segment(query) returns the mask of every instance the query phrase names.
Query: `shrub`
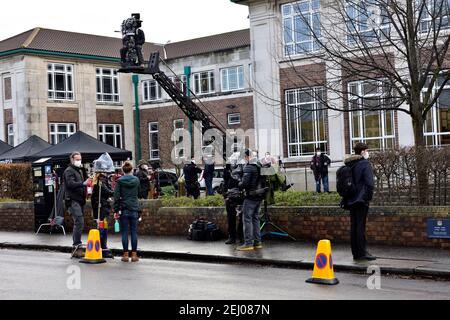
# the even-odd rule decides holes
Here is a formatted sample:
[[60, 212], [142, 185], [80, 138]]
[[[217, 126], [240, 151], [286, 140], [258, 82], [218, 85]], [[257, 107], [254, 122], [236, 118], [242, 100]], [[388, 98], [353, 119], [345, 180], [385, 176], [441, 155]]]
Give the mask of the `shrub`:
[[0, 198], [7, 198], [24, 201], [33, 201], [33, 195], [32, 172], [30, 164], [0, 164]]

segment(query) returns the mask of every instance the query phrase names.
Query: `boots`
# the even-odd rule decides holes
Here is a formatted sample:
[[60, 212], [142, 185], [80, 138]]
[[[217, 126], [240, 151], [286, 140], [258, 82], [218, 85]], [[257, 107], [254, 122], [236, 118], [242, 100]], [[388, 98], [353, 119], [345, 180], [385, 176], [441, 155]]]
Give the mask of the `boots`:
[[138, 255], [137, 257], [137, 252], [132, 252], [131, 257], [131, 261], [134, 262], [138, 262], [139, 260]]
[[122, 259], [120, 260], [123, 262], [129, 262], [129, 254], [128, 252], [124, 252], [123, 255]]

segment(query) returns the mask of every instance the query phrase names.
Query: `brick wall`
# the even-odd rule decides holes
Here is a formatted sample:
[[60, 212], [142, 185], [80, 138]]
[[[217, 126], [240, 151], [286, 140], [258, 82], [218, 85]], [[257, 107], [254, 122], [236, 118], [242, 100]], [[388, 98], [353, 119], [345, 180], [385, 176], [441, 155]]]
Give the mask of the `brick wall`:
[[30, 231], [34, 230], [34, 207], [33, 203], [29, 202], [23, 202], [18, 203], [0, 203], [0, 231]]

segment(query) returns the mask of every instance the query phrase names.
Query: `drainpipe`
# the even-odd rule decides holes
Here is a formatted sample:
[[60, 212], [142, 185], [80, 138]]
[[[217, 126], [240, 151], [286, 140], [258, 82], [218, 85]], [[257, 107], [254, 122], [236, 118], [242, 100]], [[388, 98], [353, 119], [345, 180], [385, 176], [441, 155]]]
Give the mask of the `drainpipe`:
[[133, 75], [132, 77], [132, 81], [134, 85], [135, 103], [136, 108], [135, 111], [135, 132], [136, 154], [136, 158], [137, 156], [136, 162], [137, 162], [142, 159], [141, 158], [141, 151], [140, 130], [140, 120], [139, 99], [138, 91], [139, 83], [139, 76], [137, 75]]
[[[190, 90], [191, 84], [190, 86], [191, 72], [191, 67], [189, 66], [185, 66], [184, 69], [184, 74], [186, 77], [186, 94], [189, 98], [191, 94]], [[191, 140], [191, 157], [194, 156], [194, 148], [193, 129], [193, 123], [189, 117], [188, 122], [188, 130], [190, 134]]]

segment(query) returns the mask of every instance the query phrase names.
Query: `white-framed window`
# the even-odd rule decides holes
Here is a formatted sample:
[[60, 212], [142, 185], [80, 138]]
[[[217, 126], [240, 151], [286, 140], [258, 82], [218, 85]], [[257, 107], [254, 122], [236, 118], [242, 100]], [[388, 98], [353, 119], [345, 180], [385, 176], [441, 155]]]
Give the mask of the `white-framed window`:
[[117, 103], [120, 101], [119, 90], [119, 79], [117, 70], [110, 68], [96, 68], [96, 75], [97, 97], [97, 102], [113, 102]]
[[[433, 146], [437, 147], [450, 145], [450, 83], [447, 83], [444, 87], [444, 89], [441, 93], [435, 106], [429, 111], [424, 127], [424, 133], [427, 146]], [[435, 95], [445, 80], [446, 74], [442, 74], [437, 80], [434, 87]]]
[[325, 94], [322, 86], [310, 89], [295, 89], [286, 91], [286, 109], [288, 148], [289, 157], [312, 156], [315, 152], [316, 148], [320, 148], [327, 151], [328, 142], [327, 141], [327, 114], [326, 109], [323, 103]]
[[187, 79], [186, 75], [179, 75], [181, 76], [174, 77], [170, 77], [171, 80], [175, 85], [178, 88], [183, 92], [185, 93], [187, 92], [186, 87], [187, 89]]
[[384, 40], [388, 38], [390, 34], [390, 28], [389, 17], [384, 6], [380, 6], [377, 1], [371, 0], [360, 0], [358, 1], [353, 0], [349, 1], [346, 1], [346, 13], [347, 35], [347, 42], [350, 44], [354, 44], [361, 41], [368, 42], [376, 42], [379, 40]]
[[144, 81], [143, 82], [143, 101], [146, 102], [151, 102], [161, 100], [162, 93], [160, 85], [154, 80], [146, 80]]
[[348, 95], [349, 110], [355, 110], [349, 113], [350, 145], [350, 150], [356, 142], [361, 142], [366, 143], [370, 149], [379, 150], [392, 149], [395, 145], [395, 134], [394, 111], [389, 111], [379, 110], [379, 107], [387, 104], [386, 100], [389, 98], [390, 93], [388, 87], [381, 81], [363, 81], [349, 82], [348, 87], [349, 97]]
[[239, 90], [244, 88], [244, 67], [242, 66], [236, 66], [238, 67], [233, 67], [221, 69], [221, 82], [222, 90], [223, 92], [230, 91]]
[[99, 124], [98, 127], [98, 134], [99, 140], [107, 144], [117, 148], [122, 149], [122, 125], [120, 124]]
[[241, 123], [241, 114], [239, 113], [231, 113], [233, 114], [228, 114], [228, 124], [231, 125], [237, 125]]
[[[183, 147], [177, 146], [177, 145], [182, 143], [183, 141], [183, 136], [180, 134], [176, 140], [175, 139], [174, 146], [175, 154], [176, 154], [178, 158], [184, 158], [186, 157], [185, 148]], [[174, 132], [181, 131], [185, 130], [184, 129], [184, 119], [177, 119], [173, 121], [173, 124]]]
[[420, 32], [427, 32], [433, 29], [433, 25], [441, 29], [446, 29], [450, 28], [450, 0], [415, 0], [416, 2], [417, 12], [419, 13], [423, 4], [424, 6], [420, 18]]
[[296, 55], [319, 50], [319, 46], [315, 39], [321, 36], [320, 24], [320, 0], [307, 0], [283, 4], [281, 8], [283, 27], [283, 35], [284, 55], [289, 56]]
[[3, 78], [3, 95], [5, 103], [7, 101], [13, 100], [12, 99], [12, 80], [11, 76], [8, 76]]
[[76, 133], [76, 124], [74, 123], [51, 123], [49, 124], [50, 130], [50, 143], [54, 145], [59, 143], [63, 141], [72, 135]]
[[48, 99], [53, 100], [74, 101], [73, 75], [73, 65], [66, 64], [52, 63], [48, 63], [48, 68], [47, 72], [48, 78]]
[[7, 124], [7, 131], [8, 135], [7, 136], [7, 143], [12, 146], [14, 146], [14, 125], [12, 124]]
[[193, 74], [194, 84], [194, 93], [197, 94], [206, 94], [213, 93], [215, 92], [214, 71], [205, 71], [207, 72], [203, 72], [195, 73]]
[[158, 160], [160, 159], [159, 140], [159, 123], [157, 122], [150, 122], [149, 125], [149, 142], [150, 160]]

